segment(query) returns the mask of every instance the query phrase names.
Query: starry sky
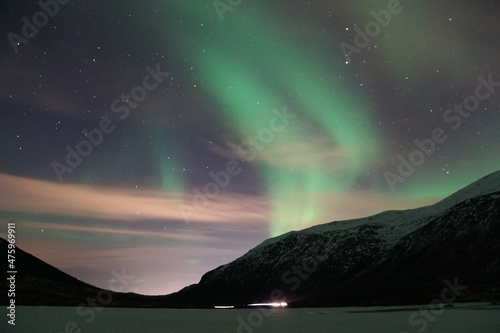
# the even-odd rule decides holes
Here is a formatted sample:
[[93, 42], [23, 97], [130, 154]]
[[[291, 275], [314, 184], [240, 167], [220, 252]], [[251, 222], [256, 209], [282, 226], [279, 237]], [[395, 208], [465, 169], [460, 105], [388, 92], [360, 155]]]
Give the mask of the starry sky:
[[392, 209], [406, 209], [431, 204], [500, 167], [500, 87], [500, 4], [495, 0], [307, 1], [224, 0], [148, 1], [7, 1], [0, 4], [0, 111], [0, 236], [5, 236], [7, 222], [16, 221], [18, 246], [79, 279], [107, 289], [118, 271], [133, 277], [119, 289], [146, 294], [166, 294], [198, 281], [204, 272], [233, 260], [269, 237], [327, 222], [362, 217]]

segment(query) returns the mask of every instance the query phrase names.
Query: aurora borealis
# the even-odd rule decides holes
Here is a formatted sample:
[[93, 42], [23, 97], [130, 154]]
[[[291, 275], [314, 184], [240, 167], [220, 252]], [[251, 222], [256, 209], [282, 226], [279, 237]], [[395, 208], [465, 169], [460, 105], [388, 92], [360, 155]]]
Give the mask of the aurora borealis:
[[[259, 0], [231, 1], [150, 1], [146, 3], [126, 1], [119, 5], [92, 1], [52, 4], [52, 14], [33, 36], [23, 36], [23, 24], [43, 8], [36, 1], [24, 6], [10, 0], [2, 9], [1, 90], [2, 124], [0, 128], [0, 222], [17, 221], [18, 246], [84, 281], [104, 287], [111, 278], [110, 268], [128, 270], [138, 282], [128, 290], [149, 294], [170, 293], [199, 280], [203, 273], [236, 258], [267, 238], [321, 223], [370, 215], [384, 210], [411, 208], [433, 203], [500, 167], [499, 50], [500, 6], [493, 1], [399, 1], [400, 11], [371, 38], [369, 44], [347, 58], [340, 45], [356, 45], [356, 36], [380, 11], [390, 8], [394, 1], [349, 2], [337, 4], [326, 1], [271, 2]], [[398, 165], [420, 148], [414, 143], [431, 138], [437, 128], [447, 135], [424, 160], [405, 180], [389, 187], [387, 173], [398, 175]], [[443, 115], [475, 93], [480, 77], [494, 82], [480, 91], [491, 93], [456, 126]], [[67, 153], [74, 164], [58, 177], [53, 165], [68, 167]], [[12, 46], [11, 31], [27, 41]]]

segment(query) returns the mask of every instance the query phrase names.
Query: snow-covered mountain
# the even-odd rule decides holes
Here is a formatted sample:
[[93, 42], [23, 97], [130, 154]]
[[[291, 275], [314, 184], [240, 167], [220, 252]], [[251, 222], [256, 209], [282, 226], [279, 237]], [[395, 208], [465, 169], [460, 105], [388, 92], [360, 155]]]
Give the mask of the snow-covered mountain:
[[462, 299], [484, 299], [497, 297], [500, 292], [500, 200], [500, 171], [485, 177], [432, 206], [402, 211], [389, 211], [370, 217], [346, 221], [333, 222], [286, 234], [265, 241], [238, 259], [205, 274], [199, 283], [185, 288], [168, 298], [183, 303], [198, 306], [208, 306], [220, 304], [242, 305], [257, 301], [263, 302], [285, 300], [292, 305], [333, 305], [394, 304], [426, 302], [436, 298], [447, 285], [445, 280], [467, 286], [461, 293]]

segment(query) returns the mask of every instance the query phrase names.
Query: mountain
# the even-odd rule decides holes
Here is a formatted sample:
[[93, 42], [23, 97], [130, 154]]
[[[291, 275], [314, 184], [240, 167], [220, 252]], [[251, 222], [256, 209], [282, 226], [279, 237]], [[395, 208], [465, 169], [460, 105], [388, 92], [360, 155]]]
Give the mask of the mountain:
[[[15, 287], [16, 298], [20, 297], [28, 303], [34, 302], [35, 305], [38, 299], [43, 299], [47, 301], [49, 306], [53, 302], [56, 304], [65, 302], [72, 303], [76, 296], [84, 296], [93, 292], [95, 288], [66, 274], [18, 248], [17, 247], [15, 255], [16, 259], [15, 263], [17, 272], [16, 276], [16, 289]], [[0, 237], [0, 248], [3, 253], [7, 253], [8, 242]], [[7, 267], [8, 262], [5, 260], [3, 270], [5, 272], [10, 271]], [[4, 297], [8, 294], [2, 290], [2, 294]], [[0, 286], [7, 289], [7, 284]]]
[[265, 241], [235, 261], [206, 273], [198, 284], [187, 287], [171, 296], [173, 300], [197, 306], [228, 305], [244, 305], [252, 302], [287, 301], [290, 306], [388, 305], [426, 303], [434, 299], [450, 300], [451, 296], [446, 292], [447, 288], [457, 292], [455, 296], [464, 301], [498, 299], [500, 295], [500, 202], [500, 172], [496, 172], [474, 183], [432, 206], [402, 211], [389, 211], [370, 217], [315, 226], [298, 232], [291, 232]]
[[[62, 306], [76, 306], [80, 305], [93, 306], [148, 307], [156, 301], [156, 297], [143, 296], [131, 293], [118, 293], [110, 291], [105, 291], [85, 283], [73, 277], [50, 265], [17, 247], [16, 246], [15, 259], [16, 272], [15, 277], [15, 299], [16, 305], [39, 305]], [[3, 282], [0, 286], [0, 292], [2, 296], [0, 304], [8, 304], [7, 291], [10, 287], [7, 280], [3, 278]], [[8, 242], [0, 237], [0, 252], [7, 253]], [[4, 262], [3, 272], [9, 272], [8, 263], [6, 259]], [[94, 300], [89, 302], [89, 298]], [[94, 306], [92, 302], [96, 302]]]
[[[417, 209], [385, 212], [374, 216], [346, 221], [333, 222], [285, 234], [265, 241], [231, 263], [219, 267], [205, 274], [198, 283], [166, 296], [146, 296], [129, 293], [118, 293], [101, 290], [76, 279], [16, 247], [16, 305], [55, 305], [74, 306], [88, 304], [88, 297], [94, 298], [106, 291], [110, 301], [103, 305], [121, 307], [210, 307], [217, 305], [245, 306], [254, 302], [285, 301], [291, 306], [336, 306], [422, 304], [437, 299], [445, 303], [453, 301], [500, 301], [500, 197], [500, 171], [483, 178], [434, 205]], [[0, 288], [4, 305], [8, 287], [5, 279]], [[0, 238], [0, 251], [7, 253], [7, 242]], [[5, 260], [4, 272], [9, 271]]]

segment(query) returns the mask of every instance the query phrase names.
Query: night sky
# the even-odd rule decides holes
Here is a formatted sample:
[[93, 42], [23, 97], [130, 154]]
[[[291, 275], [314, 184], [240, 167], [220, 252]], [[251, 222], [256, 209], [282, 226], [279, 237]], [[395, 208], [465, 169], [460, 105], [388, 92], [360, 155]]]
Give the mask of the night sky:
[[60, 269], [98, 287], [107, 288], [120, 271], [133, 276], [122, 290], [151, 294], [166, 294], [198, 281], [203, 273], [237, 258], [267, 238], [322, 223], [371, 215], [386, 210], [420, 207], [435, 202], [483, 176], [500, 169], [500, 4], [495, 0], [393, 1], [268, 1], [264, 0], [106, 1], [9, 1], [1, 4], [0, 79], [0, 206], [1, 236], [5, 237], [7, 221], [17, 221], [17, 245]]

